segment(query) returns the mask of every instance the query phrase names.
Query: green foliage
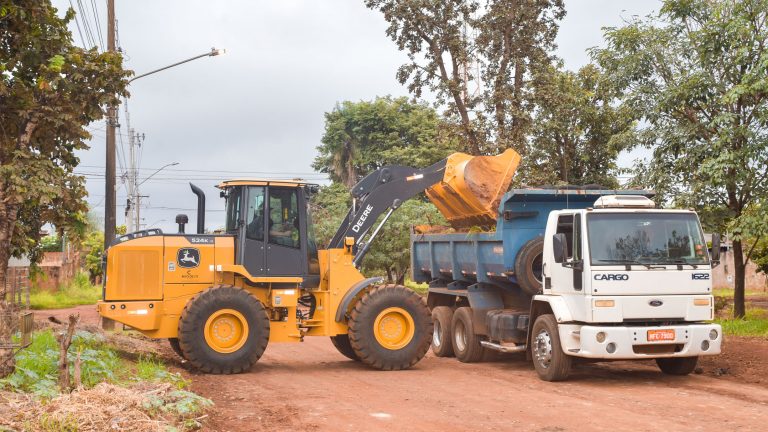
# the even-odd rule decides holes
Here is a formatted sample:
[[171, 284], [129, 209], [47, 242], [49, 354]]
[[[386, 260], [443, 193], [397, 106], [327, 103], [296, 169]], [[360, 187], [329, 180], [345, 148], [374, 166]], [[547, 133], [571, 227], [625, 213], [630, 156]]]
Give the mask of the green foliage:
[[[412, 225], [426, 224], [435, 225], [443, 225], [447, 223], [433, 204], [424, 201], [424, 197], [418, 197], [406, 201], [395, 211], [379, 233], [363, 262], [363, 269], [366, 274], [386, 275], [390, 282], [402, 281], [410, 263], [410, 229]], [[340, 225], [351, 203], [349, 191], [340, 183], [334, 183], [321, 188], [318, 194], [313, 197], [311, 203], [317, 242], [319, 247], [326, 247]], [[374, 227], [380, 222], [382, 214]]]
[[[363, 270], [367, 275], [377, 274], [386, 276], [389, 282], [403, 283], [406, 274], [410, 267], [410, 230], [413, 225], [427, 224], [432, 225], [443, 225], [447, 223], [433, 204], [415, 198], [404, 202], [399, 209], [395, 211], [374, 240], [371, 248], [363, 261]], [[376, 223], [380, 222], [382, 215]]]
[[317, 244], [319, 248], [327, 248], [329, 243], [342, 221], [351, 205], [351, 196], [348, 189], [342, 183], [331, 183], [330, 185], [321, 187], [318, 193], [309, 199], [312, 212], [313, 224]]
[[83, 273], [78, 273], [71, 282], [54, 292], [36, 289], [34, 289], [30, 295], [31, 309], [55, 309], [66, 308], [79, 305], [95, 304], [102, 296], [102, 288], [91, 284], [87, 275]]
[[756, 243], [751, 260], [755, 263], [756, 267], [756, 271], [768, 275], [768, 238], [762, 238]]
[[453, 135], [461, 136], [465, 151], [472, 154], [495, 154], [510, 147], [525, 155], [527, 135], [533, 123], [532, 116], [536, 106], [536, 81], [549, 71], [559, 21], [565, 14], [563, 2], [559, 0], [528, 1], [490, 0], [483, 5], [473, 0], [455, 0], [426, 2], [409, 0], [366, 0], [366, 6], [382, 13], [389, 26], [386, 33], [409, 58], [409, 62], [398, 69], [397, 78], [418, 99], [426, 90], [435, 94], [438, 106], [444, 107], [449, 121], [454, 127]]
[[747, 309], [745, 316], [743, 318], [723, 319], [714, 320], [723, 327], [724, 335], [761, 337], [768, 338], [768, 311], [761, 309], [753, 308], [755, 309]]
[[635, 112], [626, 104], [620, 105], [615, 104], [619, 94], [604, 78], [602, 71], [596, 66], [591, 64], [581, 68], [577, 73], [557, 70], [542, 78], [538, 91], [539, 110], [536, 114], [529, 153], [523, 161], [520, 171], [525, 182], [530, 185], [585, 184], [597, 184], [611, 188], [618, 188], [616, 177], [618, 170], [616, 160], [621, 151], [634, 145]]
[[[701, 209], [720, 218], [706, 218], [717, 229], [724, 227], [731, 233], [737, 273], [743, 269], [744, 259], [741, 240], [761, 237], [767, 228], [764, 220], [768, 183], [765, 168], [768, 163], [768, 137], [765, 126], [768, 121], [768, 50], [765, 43], [768, 38], [768, 0], [719, 1], [699, 0], [665, 0], [658, 17], [633, 18], [623, 27], [606, 29], [607, 48], [592, 50], [593, 57], [604, 69], [614, 86], [624, 92], [624, 104], [642, 114], [644, 121], [638, 124], [638, 142], [654, 151], [650, 163], [638, 165], [635, 184], [656, 189], [662, 202], [674, 196], [674, 204]], [[737, 317], [744, 314], [744, 278], [736, 279], [735, 308]]]
[[62, 237], [55, 235], [49, 235], [41, 238], [40, 244], [40, 248], [41, 252], [61, 252], [63, 245]]
[[82, 244], [82, 249], [85, 254], [84, 268], [88, 272], [90, 281], [93, 282], [98, 277], [103, 275], [102, 261], [104, 246], [104, 235], [102, 230], [96, 230], [98, 231], [93, 231], [88, 234]]
[[[59, 394], [58, 380], [58, 371], [59, 347], [52, 330], [34, 333], [31, 345], [17, 354], [15, 372], [8, 377], [0, 380], [0, 386], [14, 391], [30, 393], [43, 398], [50, 398]], [[73, 363], [76, 357], [80, 353], [82, 363], [81, 370], [82, 383], [84, 387], [91, 387], [100, 382], [111, 381], [119, 374], [122, 365], [115, 352], [106, 346], [102, 338], [87, 332], [77, 331], [74, 336], [68, 352], [68, 360]], [[74, 369], [70, 368], [71, 374]]]
[[178, 373], [170, 372], [162, 361], [153, 356], [141, 355], [136, 365], [136, 379], [140, 381], [161, 382], [169, 383], [180, 390], [189, 386], [189, 382]]
[[0, 0], [3, 16], [0, 20], [0, 152], [0, 282], [4, 276], [9, 252], [15, 256], [28, 255], [34, 263], [40, 258], [40, 228], [48, 222], [74, 241], [82, 236], [86, 227], [84, 178], [73, 172], [79, 161], [75, 152], [87, 149], [86, 140], [91, 137], [85, 126], [104, 117], [104, 106], [118, 103], [120, 95], [125, 95], [126, 80], [130, 73], [123, 70], [121, 54], [112, 52], [99, 53], [95, 48], [87, 51], [74, 45], [68, 27], [75, 14], [70, 8], [62, 19], [48, 0]]
[[372, 101], [351, 102], [347, 101], [338, 104], [331, 112], [325, 113], [325, 131], [313, 167], [320, 172], [329, 173], [333, 181], [340, 182], [349, 187], [355, 184], [360, 178], [385, 165], [402, 165], [418, 167], [428, 166], [446, 157], [456, 149], [457, 145], [447, 139], [441, 131], [440, 120], [434, 110], [423, 104], [410, 103], [406, 98], [379, 97]]

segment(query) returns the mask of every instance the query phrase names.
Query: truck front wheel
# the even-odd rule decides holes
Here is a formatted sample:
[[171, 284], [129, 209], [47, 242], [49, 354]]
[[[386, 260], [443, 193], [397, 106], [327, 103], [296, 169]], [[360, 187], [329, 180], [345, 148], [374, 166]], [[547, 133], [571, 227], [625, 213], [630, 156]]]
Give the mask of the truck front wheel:
[[545, 314], [539, 316], [534, 323], [532, 332], [530, 349], [535, 368], [540, 378], [545, 381], [561, 381], [567, 379], [571, 370], [572, 362], [572, 358], [563, 352], [560, 341], [557, 324], [555, 317], [551, 314]]
[[484, 349], [481, 344], [480, 337], [474, 333], [473, 328], [471, 307], [460, 307], [454, 313], [451, 325], [453, 338], [453, 350], [458, 360], [465, 363], [477, 362], [483, 360]]
[[694, 355], [694, 357], [661, 358], [656, 359], [656, 362], [660, 370], [665, 374], [682, 376], [690, 374], [696, 368], [698, 357]]
[[446, 306], [438, 306], [432, 309], [432, 318], [434, 327], [432, 343], [432, 352], [438, 357], [450, 357], [454, 356], [452, 338], [451, 323], [453, 315], [453, 308]]

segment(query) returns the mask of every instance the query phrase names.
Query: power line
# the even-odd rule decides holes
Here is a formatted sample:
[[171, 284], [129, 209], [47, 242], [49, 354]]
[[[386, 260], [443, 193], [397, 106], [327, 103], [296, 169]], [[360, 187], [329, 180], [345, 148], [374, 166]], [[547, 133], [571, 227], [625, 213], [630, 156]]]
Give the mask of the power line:
[[103, 51], [104, 43], [102, 35], [102, 29], [98, 12], [98, 8], [96, 4], [95, 0], [91, 0], [93, 16], [96, 24], [96, 28], [99, 41], [100, 41], [100, 45]]
[[[75, 21], [81, 41], [81, 43], [83, 46], [83, 48], [86, 48], [86, 43], [81, 28], [78, 15], [76, 12], [74, 16]], [[75, 10], [72, 0], [69, 0], [70, 6], [73, 11]]]

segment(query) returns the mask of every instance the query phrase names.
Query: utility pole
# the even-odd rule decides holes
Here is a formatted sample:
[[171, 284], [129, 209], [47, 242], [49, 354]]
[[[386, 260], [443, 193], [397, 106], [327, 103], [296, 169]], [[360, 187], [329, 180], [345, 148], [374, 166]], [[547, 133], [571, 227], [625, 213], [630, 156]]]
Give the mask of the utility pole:
[[[105, 216], [104, 245], [105, 250], [109, 247], [115, 237], [116, 223], [116, 147], [115, 143], [116, 139], [116, 106], [110, 105], [107, 110], [106, 147], [105, 197]], [[108, 49], [111, 53], [116, 51], [115, 40], [115, 4], [114, 0], [107, 0], [108, 42]]]

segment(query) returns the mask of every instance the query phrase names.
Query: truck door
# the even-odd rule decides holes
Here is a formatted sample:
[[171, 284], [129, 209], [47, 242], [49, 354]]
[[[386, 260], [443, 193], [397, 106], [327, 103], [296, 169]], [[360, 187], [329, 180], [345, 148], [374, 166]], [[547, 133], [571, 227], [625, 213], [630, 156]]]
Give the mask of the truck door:
[[268, 227], [267, 234], [266, 274], [271, 275], [295, 276], [306, 273], [306, 257], [302, 250], [302, 241], [300, 228], [302, 215], [299, 211], [299, 202], [298, 189], [294, 187], [269, 187]]
[[557, 292], [566, 292], [581, 291], [583, 286], [582, 236], [581, 219], [581, 214], [578, 213], [574, 214], [563, 214], [558, 217], [556, 233], [560, 233], [564, 234], [566, 238], [568, 254], [567, 261], [574, 264], [567, 266], [563, 266], [559, 264], [554, 264], [550, 271], [552, 284], [550, 288]]
[[250, 186], [246, 188], [245, 201], [246, 205], [244, 206], [245, 216], [244, 220], [245, 229], [239, 231], [243, 237], [242, 242], [243, 246], [240, 251], [240, 261], [251, 275], [265, 275], [265, 235], [267, 227], [267, 219], [265, 216], [265, 206], [266, 195], [264, 186]]

